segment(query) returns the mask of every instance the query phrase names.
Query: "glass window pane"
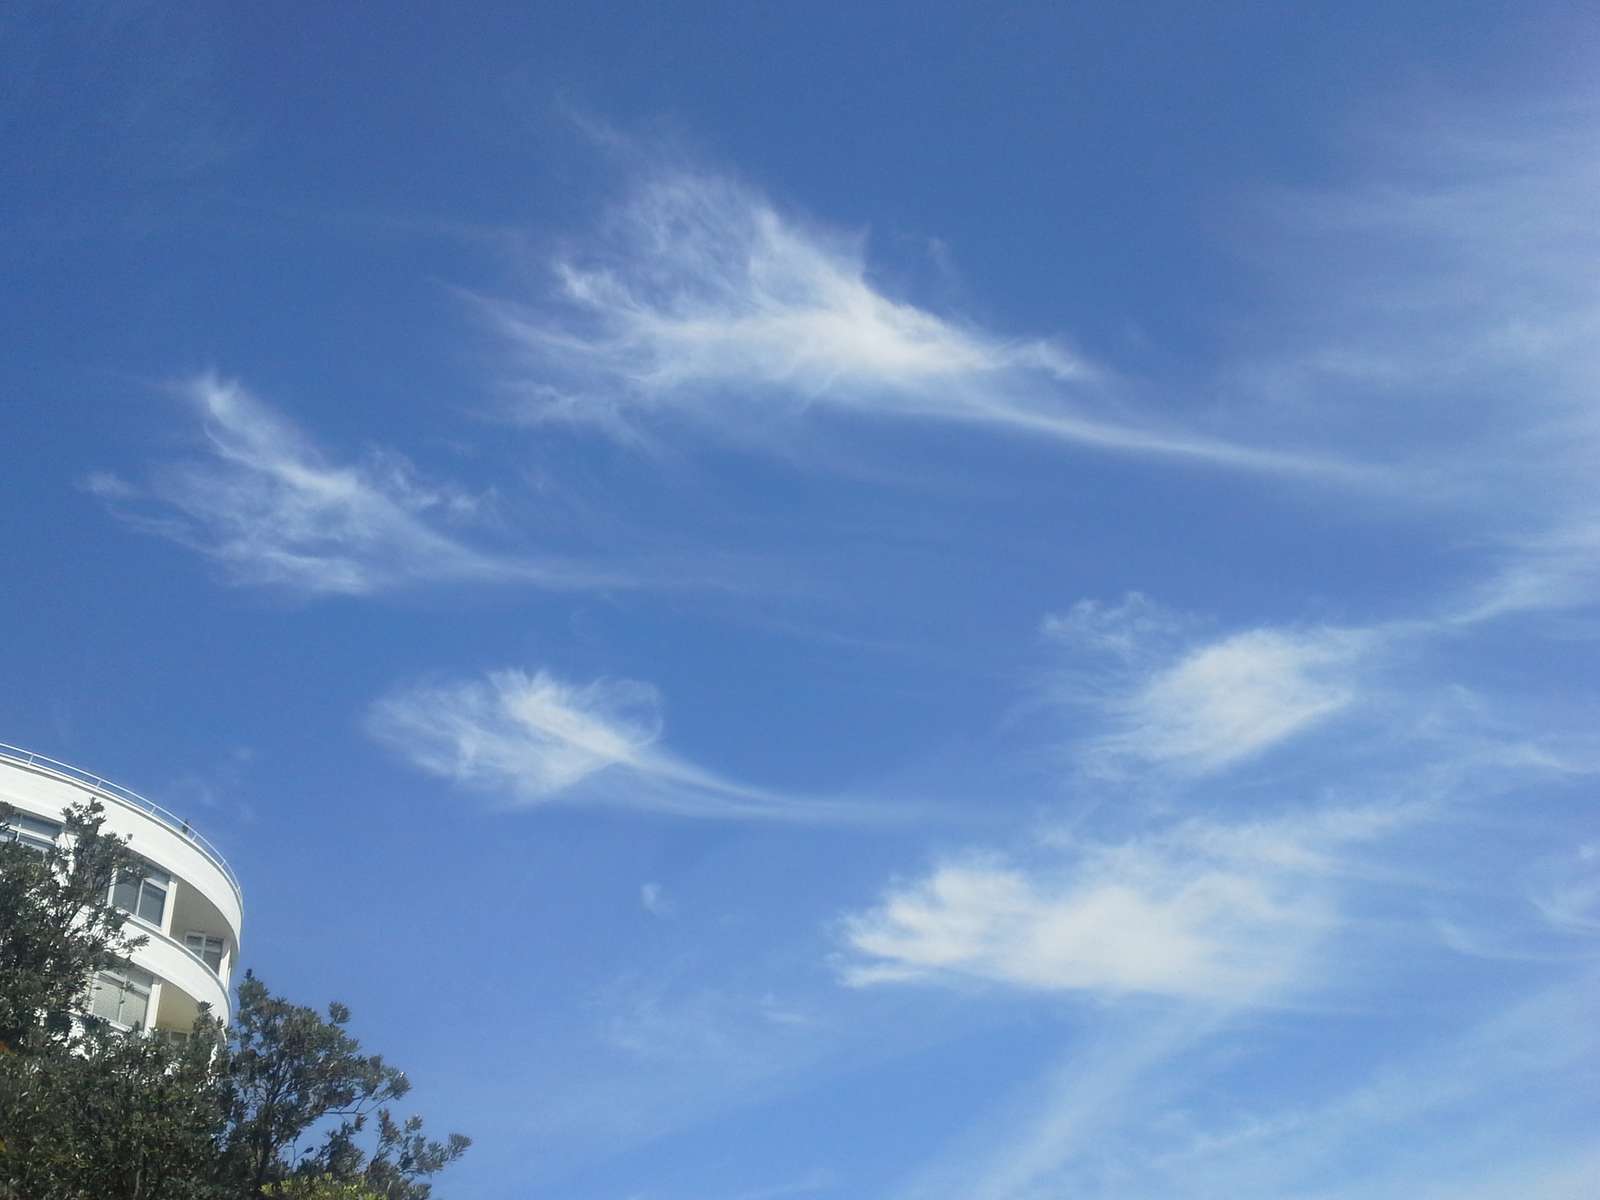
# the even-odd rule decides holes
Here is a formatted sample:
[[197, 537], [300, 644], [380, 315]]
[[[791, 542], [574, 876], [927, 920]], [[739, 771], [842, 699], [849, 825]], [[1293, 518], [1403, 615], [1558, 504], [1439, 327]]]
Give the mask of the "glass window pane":
[[118, 908], [131, 913], [136, 911], [139, 891], [139, 883], [138, 879], [118, 878], [114, 884], [112, 902]]
[[164, 888], [146, 879], [141, 886], [139, 900], [138, 915], [143, 919], [157, 925], [162, 923], [166, 894]]
[[0, 830], [6, 838], [17, 841], [37, 849], [45, 849], [55, 842], [61, 831], [61, 825], [25, 813], [15, 813], [11, 818]]
[[119, 1019], [122, 989], [120, 981], [103, 974], [95, 977], [92, 986], [90, 1010], [96, 1016], [115, 1021]]
[[223, 943], [221, 938], [208, 935], [202, 932], [189, 932], [185, 939], [187, 947], [201, 958], [213, 971], [219, 973], [223, 950]]
[[120, 1019], [125, 1025], [141, 1027], [145, 1024], [149, 999], [149, 991], [140, 991], [130, 987], [123, 991], [122, 1015]]
[[145, 863], [138, 875], [118, 879], [114, 886], [112, 901], [116, 906], [154, 924], [160, 925], [170, 878], [165, 872]]

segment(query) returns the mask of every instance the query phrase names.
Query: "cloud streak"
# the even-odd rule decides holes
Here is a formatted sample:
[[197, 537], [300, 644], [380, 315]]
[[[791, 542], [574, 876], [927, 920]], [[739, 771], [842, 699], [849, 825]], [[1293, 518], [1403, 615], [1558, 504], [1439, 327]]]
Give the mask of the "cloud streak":
[[870, 276], [862, 238], [811, 225], [784, 214], [758, 191], [722, 175], [679, 171], [657, 172], [612, 210], [595, 235], [552, 264], [553, 288], [546, 302], [528, 306], [480, 296], [485, 313], [518, 353], [530, 379], [522, 414], [530, 419], [588, 422], [618, 430], [644, 415], [670, 412], [718, 429], [759, 424], [768, 412], [816, 408], [863, 417], [950, 422], [1108, 452], [1173, 459], [1232, 469], [1357, 481], [1368, 473], [1320, 455], [1262, 447], [1134, 414], [1109, 372], [1053, 340], [1006, 337], [890, 297]]
[[632, 809], [688, 818], [801, 822], [862, 822], [883, 818], [869, 807], [831, 800], [796, 798], [731, 781], [682, 759], [660, 745], [663, 728], [659, 693], [652, 685], [638, 681], [602, 679], [578, 686], [546, 672], [503, 669], [475, 679], [419, 684], [398, 689], [372, 704], [366, 720], [369, 733], [416, 768], [519, 807], [577, 803]]
[[1396, 812], [1344, 810], [1264, 822], [1189, 821], [1123, 841], [1049, 845], [1020, 862], [995, 855], [971, 855], [937, 865], [924, 879], [890, 888], [876, 906], [846, 918], [842, 932], [851, 957], [843, 978], [853, 986], [967, 979], [1037, 991], [1156, 995], [1234, 1005], [1278, 1000], [1309, 977], [1308, 953], [1340, 920], [1330, 881], [1343, 848], [1377, 835], [1402, 817]]
[[1385, 457], [1384, 446], [1406, 448], [1414, 492], [1473, 510], [1473, 539], [1576, 565], [1554, 542], [1593, 539], [1597, 511], [1593, 467], [1600, 437], [1594, 393], [1600, 374], [1600, 292], [1590, 265], [1600, 253], [1600, 233], [1589, 215], [1600, 172], [1593, 134], [1600, 109], [1592, 95], [1551, 105], [1439, 110], [1424, 129], [1391, 126], [1346, 148], [1361, 163], [1363, 179], [1346, 187], [1274, 191], [1252, 210], [1244, 236], [1275, 289], [1222, 386], [1231, 396], [1259, 398], [1255, 421], [1301, 425], [1314, 420], [1335, 443]]
[[1107, 744], [1121, 752], [1159, 764], [1178, 764], [1200, 773], [1215, 770], [1254, 755], [1343, 709], [1354, 697], [1354, 689], [1337, 674], [1351, 662], [1355, 639], [1323, 631], [1299, 635], [1277, 630], [1252, 630], [1197, 649], [1157, 676], [1127, 702], [1123, 716], [1127, 728]]
[[1095, 773], [1115, 775], [1146, 768], [1184, 777], [1211, 774], [1262, 755], [1279, 744], [1338, 715], [1359, 696], [1383, 633], [1376, 629], [1261, 627], [1203, 641], [1193, 635], [1194, 624], [1134, 593], [1114, 608], [1083, 600], [1066, 612], [1046, 618], [1042, 630], [1050, 640], [1093, 665], [1064, 668], [1056, 692], [1075, 706], [1092, 708], [1111, 728], [1082, 747], [1079, 759]]
[[1066, 1055], [1018, 1103], [952, 1154], [927, 1165], [896, 1195], [905, 1200], [1025, 1200], [1058, 1195], [1268, 1200], [1290, 1195], [1327, 1200], [1463, 1196], [1492, 1200], [1577, 1196], [1596, 1164], [1586, 1080], [1596, 1041], [1589, 1015], [1597, 981], [1591, 976], [1524, 995], [1455, 1036], [1423, 1039], [1345, 1082], [1333, 1067], [1325, 1084], [1312, 1075], [1302, 1082], [1311, 1098], [1261, 1101], [1229, 1089], [1228, 1066], [1237, 1059], [1210, 1051], [1235, 1023], [1190, 1012], [1124, 1022], [1113, 1036]]
[[179, 392], [202, 422], [203, 455], [159, 468], [144, 489], [105, 472], [90, 473], [82, 486], [137, 529], [169, 538], [219, 563], [229, 581], [319, 595], [366, 595], [433, 582], [523, 583], [551, 587], [597, 586], [604, 577], [554, 561], [496, 553], [471, 546], [457, 531], [476, 517], [482, 501], [458, 488], [425, 482], [402, 456], [377, 451], [358, 462], [338, 462], [289, 421], [236, 383], [206, 374], [181, 385]]

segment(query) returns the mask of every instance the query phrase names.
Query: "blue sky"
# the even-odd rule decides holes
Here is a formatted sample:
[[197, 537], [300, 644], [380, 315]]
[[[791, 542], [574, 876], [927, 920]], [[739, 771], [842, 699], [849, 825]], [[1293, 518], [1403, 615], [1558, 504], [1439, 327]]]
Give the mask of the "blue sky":
[[412, 1072], [418, 1110], [477, 1142], [440, 1188], [453, 1199], [750, 1200], [791, 1196], [1003, 1200], [1061, 1196], [1576, 1198], [1600, 1173], [1592, 1132], [1600, 1112], [1600, 825], [1596, 819], [1600, 569], [1596, 20], [1579, 5], [498, 6], [372, 11], [22, 5], [0, 17], [2, 315], [4, 739], [93, 768], [184, 812], [222, 846], [246, 884], [245, 962], [295, 998], [349, 1002], [361, 1036]]

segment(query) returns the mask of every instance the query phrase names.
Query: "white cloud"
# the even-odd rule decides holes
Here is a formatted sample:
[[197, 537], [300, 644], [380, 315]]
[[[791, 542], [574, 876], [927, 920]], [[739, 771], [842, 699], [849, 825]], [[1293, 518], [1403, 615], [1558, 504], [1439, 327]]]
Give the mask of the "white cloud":
[[485, 680], [415, 687], [389, 696], [375, 704], [370, 722], [375, 733], [425, 771], [489, 789], [510, 788], [522, 801], [539, 802], [550, 798], [609, 768], [636, 769], [660, 732], [657, 694], [652, 686], [632, 681], [599, 681], [583, 686], [571, 686], [541, 671], [531, 676], [517, 670], [493, 671]]
[[1108, 373], [1050, 339], [1011, 339], [890, 297], [870, 278], [862, 240], [787, 217], [757, 191], [725, 177], [679, 171], [656, 174], [611, 214], [593, 241], [553, 265], [554, 295], [541, 307], [483, 298], [490, 319], [522, 354], [535, 381], [525, 395], [525, 416], [546, 420], [585, 420], [616, 430], [632, 413], [671, 410], [722, 428], [759, 422], [757, 411], [815, 406], [870, 416], [954, 421], [1116, 452], [1170, 457], [1247, 470], [1361, 478], [1364, 473], [1315, 455], [1261, 448], [1132, 414], [1125, 394], [1114, 399]]
[[1194, 625], [1135, 593], [1113, 608], [1086, 601], [1043, 622], [1045, 635], [1089, 663], [1069, 663], [1060, 673], [1056, 694], [1076, 706], [1094, 708], [1111, 729], [1082, 747], [1082, 761], [1097, 771], [1119, 775], [1131, 766], [1159, 768], [1176, 774], [1203, 775], [1245, 761], [1341, 712], [1361, 693], [1361, 669], [1382, 635], [1375, 629], [1263, 627], [1197, 643], [1193, 635]]
[[1048, 614], [1040, 626], [1045, 636], [1075, 648], [1129, 662], [1145, 661], [1186, 634], [1192, 623], [1155, 603], [1141, 593], [1130, 592], [1119, 605], [1109, 606], [1090, 599], [1080, 600], [1064, 613]]
[[675, 907], [660, 883], [646, 882], [640, 886], [640, 905], [647, 913], [659, 917], [668, 917], [674, 914]]
[[79, 484], [86, 492], [108, 502], [128, 501], [137, 498], [140, 494], [137, 488], [113, 472], [103, 471], [90, 471], [82, 479]]
[[1540, 533], [1523, 535], [1500, 551], [1501, 565], [1481, 584], [1473, 588], [1444, 614], [1441, 624], [1469, 625], [1502, 617], [1575, 608], [1591, 604], [1600, 592], [1600, 517], [1575, 514], [1562, 519], [1557, 526]]
[[729, 781], [673, 755], [659, 745], [662, 729], [659, 695], [653, 686], [638, 681], [601, 679], [584, 685], [569, 684], [545, 671], [495, 670], [480, 679], [421, 684], [396, 690], [373, 704], [366, 724], [374, 736], [419, 769], [522, 806], [561, 801], [595, 803], [701, 818], [842, 821], [875, 819], [868, 809], [836, 801], [796, 799]]
[[852, 948], [869, 961], [850, 970], [848, 981], [858, 984], [904, 981], [944, 972], [1030, 988], [1154, 993], [1216, 998], [1251, 993], [1277, 981], [1284, 964], [1277, 945], [1285, 930], [1307, 922], [1310, 912], [1297, 912], [1251, 878], [1228, 872], [1205, 870], [1166, 879], [1129, 882], [1115, 876], [1044, 881], [1001, 865], [946, 865], [914, 887], [892, 893], [877, 910], [851, 921], [847, 935]]
[[1349, 669], [1364, 640], [1349, 632], [1257, 629], [1197, 648], [1157, 675], [1121, 704], [1120, 729], [1101, 744], [1115, 754], [1195, 772], [1213, 771], [1255, 755], [1342, 710], [1356, 695]]
[[1600, 843], [1587, 842], [1544, 865], [1537, 883], [1529, 896], [1532, 904], [1547, 923], [1560, 933], [1589, 938], [1600, 936]]
[[[1028, 989], [1153, 994], [1240, 1003], [1276, 998], [1308, 980], [1310, 949], [1339, 923], [1331, 877], [1341, 872], [1338, 851], [1414, 818], [1421, 791], [1383, 807], [1329, 804], [1275, 818], [1162, 822], [1124, 840], [1085, 841], [1045, 831], [1021, 860], [974, 854], [945, 861], [918, 882], [892, 887], [874, 908], [847, 919], [844, 937], [854, 954], [845, 977], [856, 984], [964, 977]], [[1376, 630], [1262, 628], [1205, 640], [1196, 639], [1198, 624], [1133, 593], [1116, 606], [1084, 601], [1044, 622], [1044, 633], [1087, 662], [1055, 689], [1077, 707], [1090, 706], [1110, 730], [1087, 734], [1076, 743], [1075, 760], [1093, 775], [1188, 782], [1252, 758], [1346, 709], [1362, 692], [1369, 654], [1385, 634]]]
[[587, 581], [583, 574], [550, 562], [499, 555], [473, 548], [449, 528], [473, 516], [480, 500], [458, 489], [424, 482], [404, 459], [390, 452], [375, 452], [359, 463], [337, 463], [286, 419], [253, 397], [239, 384], [208, 375], [191, 380], [180, 389], [203, 422], [205, 456], [167, 466], [154, 473], [144, 503], [135, 488], [104, 472], [90, 474], [84, 485], [137, 528], [171, 538], [216, 560], [234, 582], [274, 586], [316, 594], [367, 594], [420, 583], [446, 581], [520, 581], [555, 586], [575, 586]]
[[1328, 882], [1338, 847], [1373, 836], [1400, 818], [1394, 813], [1340, 809], [1272, 822], [1228, 824], [1193, 820], [1127, 842], [1060, 846], [1023, 864], [991, 855], [945, 862], [916, 883], [892, 887], [875, 907], [846, 919], [843, 936], [853, 955], [844, 977], [854, 985], [965, 978], [1033, 990], [1152, 994], [1234, 1003], [1263, 1002], [1306, 980], [1309, 949], [1338, 922]]

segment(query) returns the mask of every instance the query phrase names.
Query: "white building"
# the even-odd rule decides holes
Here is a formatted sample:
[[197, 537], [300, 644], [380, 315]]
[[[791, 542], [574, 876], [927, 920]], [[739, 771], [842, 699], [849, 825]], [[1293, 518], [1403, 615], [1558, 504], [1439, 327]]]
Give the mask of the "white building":
[[129, 838], [129, 846], [147, 865], [142, 878], [121, 878], [114, 887], [111, 900], [130, 914], [126, 932], [148, 938], [124, 969], [100, 973], [91, 984], [91, 1010], [122, 1027], [151, 1029], [171, 1036], [188, 1034], [203, 1001], [222, 1021], [230, 1018], [229, 977], [238, 957], [243, 895], [234, 873], [214, 847], [185, 821], [133, 792], [67, 764], [0, 743], [0, 800], [19, 810], [10, 835], [39, 846], [63, 837], [63, 812], [68, 805], [98, 798], [107, 810], [104, 831]]

